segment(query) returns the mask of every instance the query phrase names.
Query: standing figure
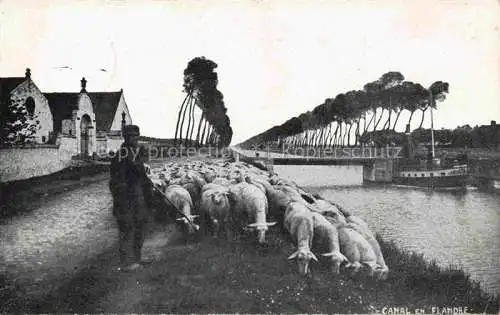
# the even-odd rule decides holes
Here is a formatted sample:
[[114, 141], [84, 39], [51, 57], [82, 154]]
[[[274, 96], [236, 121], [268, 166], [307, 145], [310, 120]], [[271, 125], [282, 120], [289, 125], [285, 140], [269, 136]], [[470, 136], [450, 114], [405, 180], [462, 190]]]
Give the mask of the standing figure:
[[138, 145], [138, 139], [140, 134], [138, 126], [132, 125], [125, 125], [122, 129], [124, 142], [116, 153], [111, 162], [109, 186], [113, 197], [113, 214], [116, 218], [119, 230], [119, 251], [121, 263], [125, 270], [132, 270], [140, 267], [142, 246], [144, 242], [145, 230], [148, 219], [148, 206], [147, 202], [152, 195], [152, 186], [146, 172], [144, 163], [146, 159], [144, 149]]

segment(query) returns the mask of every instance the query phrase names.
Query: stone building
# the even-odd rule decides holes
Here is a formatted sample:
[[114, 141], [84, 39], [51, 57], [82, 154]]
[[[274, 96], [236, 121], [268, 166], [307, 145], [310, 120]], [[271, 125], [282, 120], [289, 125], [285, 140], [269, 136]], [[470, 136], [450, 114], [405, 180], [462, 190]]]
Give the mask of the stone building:
[[14, 77], [0, 78], [0, 106], [8, 106], [9, 100], [18, 104], [23, 104], [27, 111], [28, 119], [35, 119], [40, 121], [40, 127], [34, 136], [37, 143], [46, 143], [48, 142], [53, 130], [53, 117], [47, 100], [45, 96], [31, 79], [31, 73], [28, 68], [26, 71], [25, 77]]
[[28, 114], [40, 121], [40, 128], [35, 135], [35, 143], [57, 144], [67, 151], [71, 151], [73, 155], [90, 156], [116, 150], [122, 142], [121, 131], [122, 124], [133, 124], [122, 90], [114, 92], [87, 92], [86, 87], [87, 81], [82, 77], [80, 92], [70, 92], [42, 93], [31, 79], [31, 72], [27, 68], [25, 77], [0, 78], [0, 96], [3, 106], [7, 106], [5, 101], [9, 100], [22, 103], [26, 108]]

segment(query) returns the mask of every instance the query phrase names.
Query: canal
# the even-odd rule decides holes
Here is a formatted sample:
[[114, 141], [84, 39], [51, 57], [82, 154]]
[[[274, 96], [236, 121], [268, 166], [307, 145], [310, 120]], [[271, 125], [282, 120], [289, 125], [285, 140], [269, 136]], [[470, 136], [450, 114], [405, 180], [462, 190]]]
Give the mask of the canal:
[[485, 290], [492, 293], [500, 294], [500, 194], [496, 192], [485, 192], [475, 189], [460, 191], [433, 190], [379, 185], [363, 185], [361, 166], [290, 166], [275, 165], [274, 169], [280, 176], [293, 180], [299, 185], [319, 194], [342, 205], [367, 221], [373, 231], [381, 235], [384, 240], [393, 240], [402, 249], [423, 254], [429, 260], [434, 260], [441, 266], [458, 266], [470, 274], [473, 279], [479, 281]]

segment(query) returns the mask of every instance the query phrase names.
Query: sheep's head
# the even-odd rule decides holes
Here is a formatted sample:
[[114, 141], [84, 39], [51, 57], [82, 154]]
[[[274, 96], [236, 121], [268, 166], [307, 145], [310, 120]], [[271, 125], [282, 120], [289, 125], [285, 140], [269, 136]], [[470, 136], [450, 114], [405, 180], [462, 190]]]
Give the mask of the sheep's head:
[[256, 231], [257, 233], [258, 242], [259, 244], [263, 244], [267, 241], [265, 241], [265, 237], [266, 233], [270, 226], [273, 226], [277, 224], [277, 222], [267, 222], [263, 223], [255, 223], [249, 224], [247, 225], [247, 229]]
[[214, 192], [212, 196], [212, 199], [214, 203], [219, 205], [225, 201], [229, 201], [228, 200], [229, 191], [216, 191], [218, 192]]
[[199, 217], [196, 215], [193, 215], [189, 216], [189, 221], [188, 219], [184, 217], [176, 219], [178, 220], [176, 221], [181, 221], [186, 226], [188, 233], [189, 234], [193, 234], [199, 230], [200, 229], [199, 225], [195, 224], [193, 220], [195, 219], [193, 218]]
[[329, 252], [331, 253], [326, 253], [321, 255], [328, 258], [331, 264], [331, 270], [333, 274], [339, 274], [340, 272], [340, 267], [344, 262], [348, 263], [348, 260], [342, 253], [338, 252]]
[[289, 257], [287, 258], [290, 260], [296, 258], [297, 260], [298, 267], [299, 271], [299, 274], [304, 275], [306, 275], [309, 271], [309, 266], [311, 259], [318, 261], [316, 257], [311, 251], [307, 250], [298, 250]]

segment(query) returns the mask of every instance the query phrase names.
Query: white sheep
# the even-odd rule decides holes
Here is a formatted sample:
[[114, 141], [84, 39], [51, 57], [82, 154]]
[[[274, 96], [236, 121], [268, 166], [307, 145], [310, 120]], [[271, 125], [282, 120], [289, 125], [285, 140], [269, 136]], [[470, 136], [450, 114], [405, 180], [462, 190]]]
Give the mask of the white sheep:
[[[205, 227], [210, 228], [212, 233], [219, 235], [223, 231], [224, 231], [228, 240], [232, 240], [232, 221], [229, 201], [227, 196], [229, 192], [227, 188], [221, 186], [217, 187], [213, 187], [210, 189], [204, 189], [201, 196], [200, 205], [200, 213], [205, 223]], [[208, 184], [204, 186], [211, 185]]]
[[297, 259], [298, 268], [301, 275], [305, 275], [308, 273], [310, 261], [312, 259], [316, 261], [318, 260], [311, 250], [314, 233], [314, 221], [312, 213], [305, 205], [304, 203], [298, 202], [290, 202], [285, 210], [284, 223], [284, 227], [290, 234], [296, 243], [298, 250], [288, 257], [288, 259]]
[[320, 213], [313, 212], [312, 214], [314, 223], [313, 230], [314, 228], [313, 249], [316, 251], [322, 251], [322, 256], [326, 257], [330, 260], [333, 274], [339, 274], [341, 264], [344, 262], [348, 262], [348, 259], [342, 254], [340, 250], [339, 237], [337, 227], [332, 224]]
[[386, 279], [388, 274], [389, 270], [384, 258], [379, 244], [375, 237], [369, 228], [365, 221], [354, 215], [351, 215], [346, 218], [347, 225], [355, 230], [365, 238], [371, 246], [376, 256], [377, 266], [375, 272], [378, 278], [382, 279]]
[[377, 257], [372, 247], [366, 239], [361, 234], [351, 227], [340, 225], [336, 228], [338, 229], [339, 240], [341, 252], [349, 261], [345, 268], [352, 268], [356, 274], [363, 265], [368, 266], [369, 274], [371, 277], [377, 267]]
[[246, 222], [253, 222], [245, 226], [248, 229], [257, 231], [258, 237], [258, 243], [265, 243], [265, 235], [269, 227], [275, 225], [277, 222], [267, 222], [266, 219], [268, 208], [268, 204], [266, 196], [260, 189], [253, 185], [244, 182], [229, 186], [230, 195], [229, 196], [233, 211], [233, 216], [243, 229], [243, 217], [246, 217]]
[[313, 205], [319, 210], [319, 212], [325, 216], [331, 217], [335, 219], [335, 221], [339, 224], [344, 224], [346, 223], [346, 219], [340, 210], [335, 206], [329, 202], [325, 200], [320, 199], [316, 199]]
[[[191, 212], [193, 205], [190, 194], [186, 189], [179, 185], [169, 185], [165, 191], [165, 195], [170, 202], [180, 211], [186, 216], [176, 220], [182, 221], [186, 224], [188, 229], [188, 233], [191, 234], [198, 230], [200, 228], [197, 224], [192, 223], [196, 216], [193, 216]], [[188, 217], [192, 224], [185, 218]]]

